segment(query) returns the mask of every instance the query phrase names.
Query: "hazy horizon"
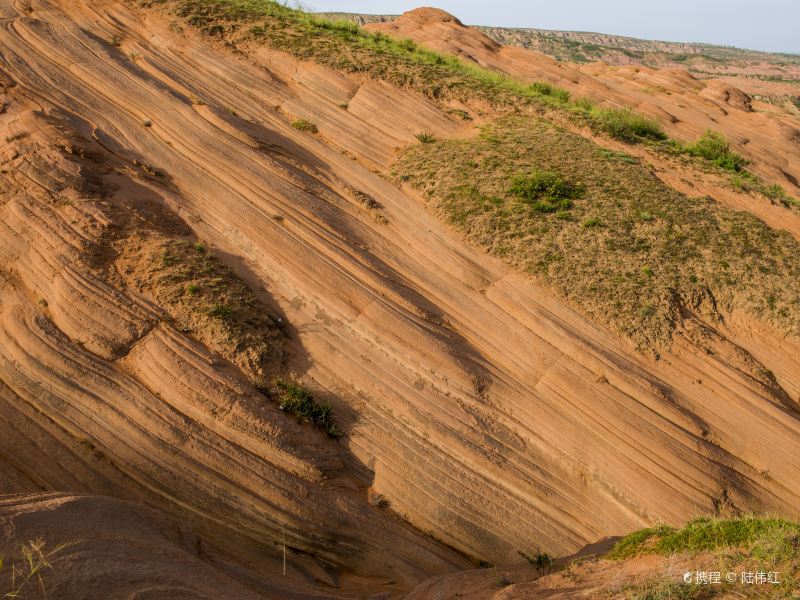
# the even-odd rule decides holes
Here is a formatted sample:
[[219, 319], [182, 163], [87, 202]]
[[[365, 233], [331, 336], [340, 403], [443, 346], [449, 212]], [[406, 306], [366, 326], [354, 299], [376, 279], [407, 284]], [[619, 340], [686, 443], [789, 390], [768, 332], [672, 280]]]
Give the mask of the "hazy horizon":
[[302, 2], [303, 6], [313, 11], [348, 12], [372, 14], [397, 14], [422, 6], [435, 6], [453, 14], [466, 24], [571, 31], [593, 32], [664, 41], [704, 43], [733, 46], [747, 49], [800, 54], [800, 37], [797, 33], [797, 25], [800, 21], [800, 3], [792, 0], [763, 0], [757, 8], [748, 0], [675, 0], [655, 6], [643, 3], [639, 0], [608, 0], [602, 4], [585, 0], [563, 0], [557, 4], [541, 2], [521, 2], [513, 0], [496, 0], [491, 3], [473, 0], [439, 0], [434, 2], [399, 0], [376, 0], [369, 2], [346, 0], [309, 0]]

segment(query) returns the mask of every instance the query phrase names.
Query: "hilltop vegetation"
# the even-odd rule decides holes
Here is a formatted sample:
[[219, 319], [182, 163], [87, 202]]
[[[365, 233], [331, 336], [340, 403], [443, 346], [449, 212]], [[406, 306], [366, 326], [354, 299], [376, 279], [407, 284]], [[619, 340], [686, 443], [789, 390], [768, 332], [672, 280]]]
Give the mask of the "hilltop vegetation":
[[785, 335], [800, 336], [800, 244], [787, 233], [774, 231], [750, 214], [730, 210], [707, 198], [689, 198], [665, 185], [635, 158], [599, 148], [587, 140], [542, 120], [509, 115], [483, 128], [479, 137], [414, 145], [401, 154], [393, 172], [396, 178], [421, 190], [437, 214], [465, 233], [471, 241], [535, 277], [594, 318], [606, 322], [644, 348], [655, 349], [669, 341], [685, 310], [698, 311], [714, 321], [733, 308], [741, 308], [773, 324]]
[[[484, 104], [503, 111], [553, 111], [579, 125], [586, 125], [595, 131], [629, 144], [644, 142], [655, 144], [658, 150], [671, 151], [682, 146], [669, 139], [659, 123], [630, 109], [601, 106], [585, 98], [575, 98], [566, 90], [545, 82], [524, 83], [506, 75], [448, 55], [429, 50], [408, 39], [398, 39], [362, 29], [353, 15], [329, 15], [325, 17], [289, 8], [272, 0], [134, 0], [143, 6], [161, 6], [191, 26], [236, 48], [246, 47], [250, 43], [262, 44], [346, 73], [361, 74], [418, 92], [437, 103], [452, 101]], [[769, 187], [749, 171], [738, 173], [731, 183], [745, 193], [758, 194], [788, 206], [800, 203], [786, 194], [780, 186]], [[696, 144], [686, 151], [702, 164], [704, 154], [692, 151]]]
[[[695, 557], [696, 569], [721, 573], [723, 579], [726, 573], [735, 573], [735, 583], [724, 582], [716, 586], [689, 585], [666, 580], [657, 580], [628, 590], [636, 598], [708, 598], [721, 597], [732, 589], [742, 598], [792, 598], [800, 573], [800, 524], [785, 519], [748, 516], [736, 519], [698, 518], [681, 528], [661, 526], [633, 532], [619, 541], [606, 558], [617, 561], [649, 554]], [[777, 583], [741, 583], [741, 573], [763, 573], [764, 578], [773, 574]]]
[[364, 30], [353, 20], [324, 18], [290, 8], [270, 0], [137, 0], [142, 6], [162, 6], [176, 16], [210, 36], [222, 39], [234, 46], [256, 42], [346, 73], [358, 73], [416, 91], [436, 102], [451, 100], [485, 103], [499, 109], [522, 109], [528, 107], [547, 107], [560, 110], [569, 117], [614, 137], [630, 143], [648, 139], [663, 140], [667, 136], [656, 122], [626, 109], [602, 108], [582, 99], [572, 99], [568, 91], [544, 82], [523, 83], [499, 72], [486, 69], [453, 56], [431, 51], [407, 39], [398, 39]]

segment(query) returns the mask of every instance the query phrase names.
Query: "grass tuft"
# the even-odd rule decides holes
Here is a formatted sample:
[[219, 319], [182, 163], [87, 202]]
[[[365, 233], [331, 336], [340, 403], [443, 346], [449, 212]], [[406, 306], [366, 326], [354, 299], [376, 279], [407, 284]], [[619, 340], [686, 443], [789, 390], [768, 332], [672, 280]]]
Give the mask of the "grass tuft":
[[293, 121], [291, 125], [296, 129], [300, 131], [308, 132], [313, 133], [318, 133], [318, 129], [317, 125], [305, 119], [298, 119]]

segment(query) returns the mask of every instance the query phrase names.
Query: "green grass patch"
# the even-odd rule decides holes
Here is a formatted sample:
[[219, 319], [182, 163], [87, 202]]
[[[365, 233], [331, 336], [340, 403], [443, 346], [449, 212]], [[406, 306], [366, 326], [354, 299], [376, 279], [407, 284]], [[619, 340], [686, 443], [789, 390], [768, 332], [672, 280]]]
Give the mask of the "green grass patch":
[[726, 589], [686, 584], [674, 577], [657, 578], [639, 585], [625, 587], [626, 597], [647, 599], [672, 598], [713, 598], [726, 591], [734, 593], [736, 597], [782, 599], [792, 598], [800, 576], [800, 523], [783, 519], [747, 516], [733, 519], [698, 518], [679, 528], [661, 526], [634, 532], [621, 539], [605, 558], [611, 560], [627, 560], [641, 555], [656, 554], [689, 558], [694, 564], [689, 568], [724, 573], [760, 572], [764, 574], [777, 573], [778, 583], [758, 585], [740, 583], [724, 585]]
[[684, 552], [696, 553], [724, 549], [746, 549], [760, 560], [772, 560], [779, 562], [800, 557], [800, 523], [778, 518], [745, 517], [738, 519], [699, 518], [678, 529], [668, 526], [663, 526], [637, 531], [625, 537], [617, 543], [607, 556], [608, 559], [619, 560], [650, 553], [669, 555]]
[[407, 147], [399, 156], [393, 168], [394, 177], [421, 190], [436, 214], [464, 233], [469, 241], [504, 259], [509, 265], [528, 273], [587, 314], [631, 338], [642, 348], [655, 349], [669, 343], [685, 306], [713, 321], [734, 309], [741, 309], [774, 326], [783, 335], [800, 337], [800, 244], [788, 233], [773, 230], [749, 213], [734, 211], [706, 197], [690, 198], [667, 186], [640, 162], [623, 160], [615, 153], [601, 153], [592, 142], [541, 119], [511, 114], [485, 126], [477, 138], [444, 140]]

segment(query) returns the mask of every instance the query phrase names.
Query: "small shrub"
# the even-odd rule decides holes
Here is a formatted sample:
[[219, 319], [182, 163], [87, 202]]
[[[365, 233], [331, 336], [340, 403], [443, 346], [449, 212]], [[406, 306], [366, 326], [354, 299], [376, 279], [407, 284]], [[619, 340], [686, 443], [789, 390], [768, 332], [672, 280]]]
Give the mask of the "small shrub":
[[558, 174], [548, 171], [537, 171], [529, 176], [518, 176], [512, 179], [511, 187], [509, 189], [509, 193], [530, 204], [533, 209], [538, 212], [549, 213], [557, 212], [562, 213], [572, 207], [572, 200], [580, 196], [583, 191], [581, 187], [563, 180]]
[[654, 272], [652, 268], [648, 266], [644, 266], [641, 271], [646, 275], [650, 277], [654, 276]]
[[390, 506], [390, 502], [388, 498], [383, 494], [372, 492], [370, 492], [369, 499], [370, 503], [374, 506], [378, 508], [387, 508]]
[[196, 295], [199, 293], [200, 289], [201, 288], [197, 285], [195, 284], [191, 284], [187, 286], [187, 292], [191, 295]]
[[635, 112], [630, 109], [605, 109], [595, 108], [590, 112], [595, 119], [598, 128], [613, 137], [629, 143], [635, 143], [644, 139], [663, 140], [667, 138], [666, 134], [657, 122]]
[[522, 551], [518, 551], [518, 554], [523, 557], [526, 561], [541, 573], [543, 573], [550, 569], [553, 563], [553, 559], [546, 552], [538, 551], [532, 555], [526, 553]]
[[313, 123], [305, 119], [298, 119], [293, 121], [291, 125], [296, 129], [300, 131], [308, 132], [313, 133], [318, 133], [318, 127]]
[[415, 137], [419, 142], [423, 144], [427, 144], [434, 143], [436, 140], [434, 135], [426, 132], [422, 132], [415, 135]]
[[748, 163], [742, 156], [732, 151], [729, 143], [723, 134], [708, 129], [695, 143], [686, 146], [685, 151], [689, 154], [703, 158], [711, 162], [718, 167], [735, 172], [741, 172]]
[[296, 416], [300, 421], [311, 423], [325, 431], [331, 437], [337, 437], [341, 435], [333, 420], [333, 410], [331, 404], [321, 404], [316, 401], [310, 391], [298, 383], [292, 381], [280, 380], [277, 384], [279, 402], [279, 408]]

